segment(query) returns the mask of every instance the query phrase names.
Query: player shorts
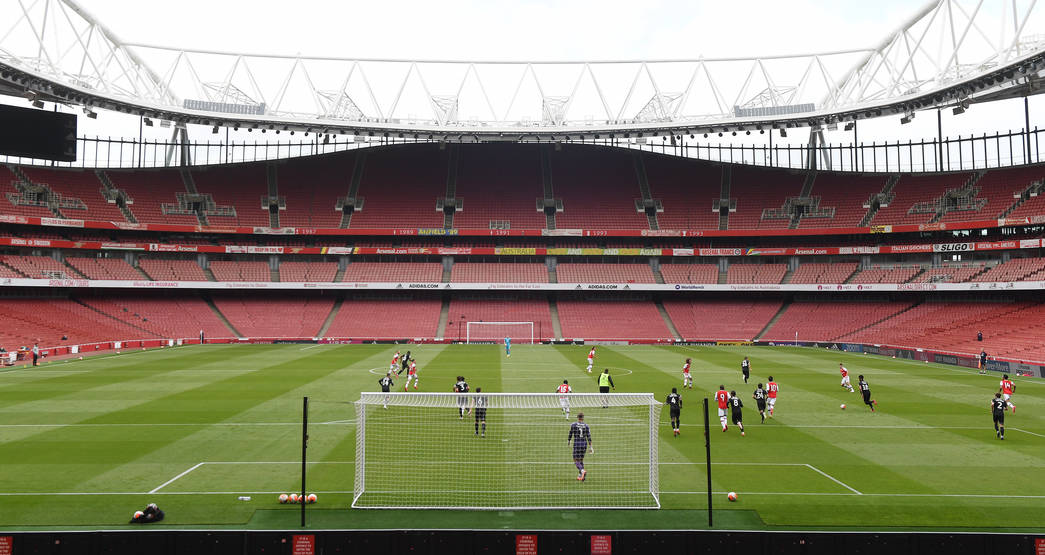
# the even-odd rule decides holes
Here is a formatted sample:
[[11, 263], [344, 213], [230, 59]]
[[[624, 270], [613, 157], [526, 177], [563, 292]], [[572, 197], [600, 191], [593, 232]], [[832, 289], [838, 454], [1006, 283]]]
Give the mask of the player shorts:
[[763, 400], [759, 400], [755, 402], [759, 411], [764, 411], [766, 408], [766, 402]]
[[468, 397], [458, 397], [457, 399], [457, 403], [459, 407], [465, 407], [468, 403]]
[[680, 410], [678, 409], [672, 409], [674, 410], [670, 410], [670, 418], [675, 419], [679, 419], [680, 417]]
[[684, 380], [690, 381], [692, 380], [690, 372], [684, 372], [683, 374]]
[[863, 390], [862, 392], [863, 400], [866, 404], [870, 404], [871, 399], [871, 395], [869, 391], [870, 390]]
[[486, 413], [487, 409], [485, 408], [475, 408], [475, 419], [478, 421], [485, 421], [486, 417]]
[[610, 387], [608, 386], [600, 386], [600, 393], [609, 393], [610, 391]]
[[739, 411], [733, 411], [731, 417], [732, 423], [735, 425], [741, 423], [742, 421], [742, 413]]
[[726, 409], [724, 408], [719, 408], [718, 411], [718, 416], [721, 418], [726, 416]]
[[564, 408], [568, 408], [569, 406], [569, 401], [568, 397], [563, 396], [559, 398], [560, 402], [560, 405]]
[[1002, 399], [1006, 401], [1006, 402], [1010, 400], [1011, 394], [1003, 393], [1002, 395]]
[[586, 453], [587, 449], [587, 444], [583, 442], [574, 442], [573, 447], [573, 459], [583, 459]]
[[587, 364], [590, 366], [593, 365], [593, 358], [588, 358], [587, 360]]
[[997, 411], [992, 411], [994, 424], [995, 423], [1000, 425], [1004, 425], [1004, 417], [1005, 419], [1004, 411], [999, 412]]
[[776, 398], [775, 397], [771, 397], [769, 398], [768, 399], [768, 406], [771, 408], [775, 407]]
[[742, 369], [742, 373], [746, 379], [750, 377], [750, 373], [749, 369], [745, 368]]
[[846, 386], [852, 385], [850, 383], [850, 378], [847, 376], [841, 379], [841, 385]]

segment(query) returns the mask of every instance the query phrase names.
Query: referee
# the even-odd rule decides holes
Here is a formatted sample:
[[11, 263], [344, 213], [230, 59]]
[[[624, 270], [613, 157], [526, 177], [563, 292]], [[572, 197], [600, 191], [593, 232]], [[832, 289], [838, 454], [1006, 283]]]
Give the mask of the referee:
[[[609, 393], [611, 388], [615, 389], [615, 387], [608, 368], [606, 368], [603, 373], [599, 375], [599, 392], [604, 394]], [[607, 408], [608, 404], [608, 398], [603, 397], [603, 408]]]

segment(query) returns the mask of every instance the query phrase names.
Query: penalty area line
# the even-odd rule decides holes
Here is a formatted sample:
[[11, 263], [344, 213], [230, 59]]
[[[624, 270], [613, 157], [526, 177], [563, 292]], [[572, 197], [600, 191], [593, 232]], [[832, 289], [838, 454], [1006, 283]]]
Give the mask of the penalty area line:
[[1024, 433], [1038, 437], [1042, 437], [1045, 438], [1045, 435], [1044, 435], [1034, 432], [1017, 428], [1010, 427], [1009, 430], [1011, 430]]
[[201, 462], [197, 464], [186, 470], [164, 483], [150, 491], [147, 493], [152, 494], [157, 492], [164, 487], [170, 484], [193, 471], [207, 463]]
[[814, 466], [809, 464], [803, 464], [808, 468], [836, 483], [858, 495], [862, 495], [864, 494], [841, 481], [826, 473]]

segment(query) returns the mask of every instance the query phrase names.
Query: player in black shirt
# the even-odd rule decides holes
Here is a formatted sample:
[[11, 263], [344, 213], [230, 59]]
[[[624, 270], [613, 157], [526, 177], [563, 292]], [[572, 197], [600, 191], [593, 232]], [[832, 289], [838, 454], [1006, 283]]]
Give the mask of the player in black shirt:
[[680, 413], [682, 405], [682, 401], [681, 397], [677, 392], [677, 388], [672, 388], [672, 392], [666, 397], [666, 403], [669, 407], [670, 411], [670, 417], [674, 435], [677, 437], [680, 433]]
[[990, 402], [996, 435], [999, 439], [1004, 440], [1004, 417], [1005, 409], [1012, 406], [1008, 401], [1001, 398], [1001, 393], [996, 393], [994, 398], [991, 399]]
[[[379, 379], [379, 384], [383, 393], [389, 393], [392, 386], [394, 386], [391, 372], [387, 372], [385, 377]], [[384, 408], [387, 409], [387, 404], [389, 400], [390, 396], [386, 395], [384, 401]]]
[[[478, 396], [474, 398], [475, 430], [475, 435], [480, 435], [480, 424], [481, 426], [481, 437], [485, 438], [486, 422], [486, 415], [488, 404], [488, 398], [485, 396]], [[477, 394], [482, 392], [482, 388], [480, 387], [475, 390]]]
[[738, 426], [741, 431], [741, 436], [745, 435], [744, 427], [742, 421], [742, 410], [743, 404], [737, 395], [735, 391], [730, 391], [730, 397], [727, 403], [731, 410], [731, 417], [733, 424]]
[[[458, 396], [457, 401], [459, 412], [459, 419], [462, 420], [466, 410], [470, 415], [471, 408], [467, 407], [468, 401], [468, 396]], [[463, 376], [458, 376], [455, 384], [453, 390], [456, 393], [465, 393], [469, 392], [469, 386]]]
[[763, 383], [758, 383], [756, 389], [753, 394], [753, 398], [756, 402], [757, 408], [760, 414], [762, 423], [764, 423], [766, 418], [766, 405], [767, 393], [763, 387]]
[[742, 362], [742, 371], [744, 379], [744, 383], [748, 383], [750, 375], [750, 363], [749, 359], [746, 355]]
[[872, 413], [875, 412], [876, 401], [872, 400], [868, 384], [865, 380], [863, 375], [858, 375], [858, 386], [862, 394], [863, 398], [863, 402], [870, 407]]
[[397, 374], [401, 376], [403, 372], [407, 370], [409, 363], [411, 359], [411, 351], [408, 350], [401, 358], [401, 367]]

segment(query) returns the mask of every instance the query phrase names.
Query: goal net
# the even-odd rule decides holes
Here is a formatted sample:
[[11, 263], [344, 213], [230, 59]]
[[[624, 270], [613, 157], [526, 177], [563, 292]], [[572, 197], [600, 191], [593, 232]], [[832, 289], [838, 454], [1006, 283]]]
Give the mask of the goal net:
[[[363, 393], [356, 405], [356, 465], [353, 508], [501, 509], [602, 508], [660, 508], [657, 435], [660, 407], [652, 394], [614, 394], [468, 393]], [[573, 445], [566, 442], [572, 425], [581, 411], [590, 430], [591, 443], [583, 458], [585, 481], [579, 481]], [[486, 404], [485, 428], [476, 429], [477, 406]], [[461, 418], [459, 406], [473, 409]]]
[[466, 342], [503, 342], [505, 337], [510, 337], [513, 343], [534, 343], [534, 322], [476, 322], [468, 321], [466, 325]]

